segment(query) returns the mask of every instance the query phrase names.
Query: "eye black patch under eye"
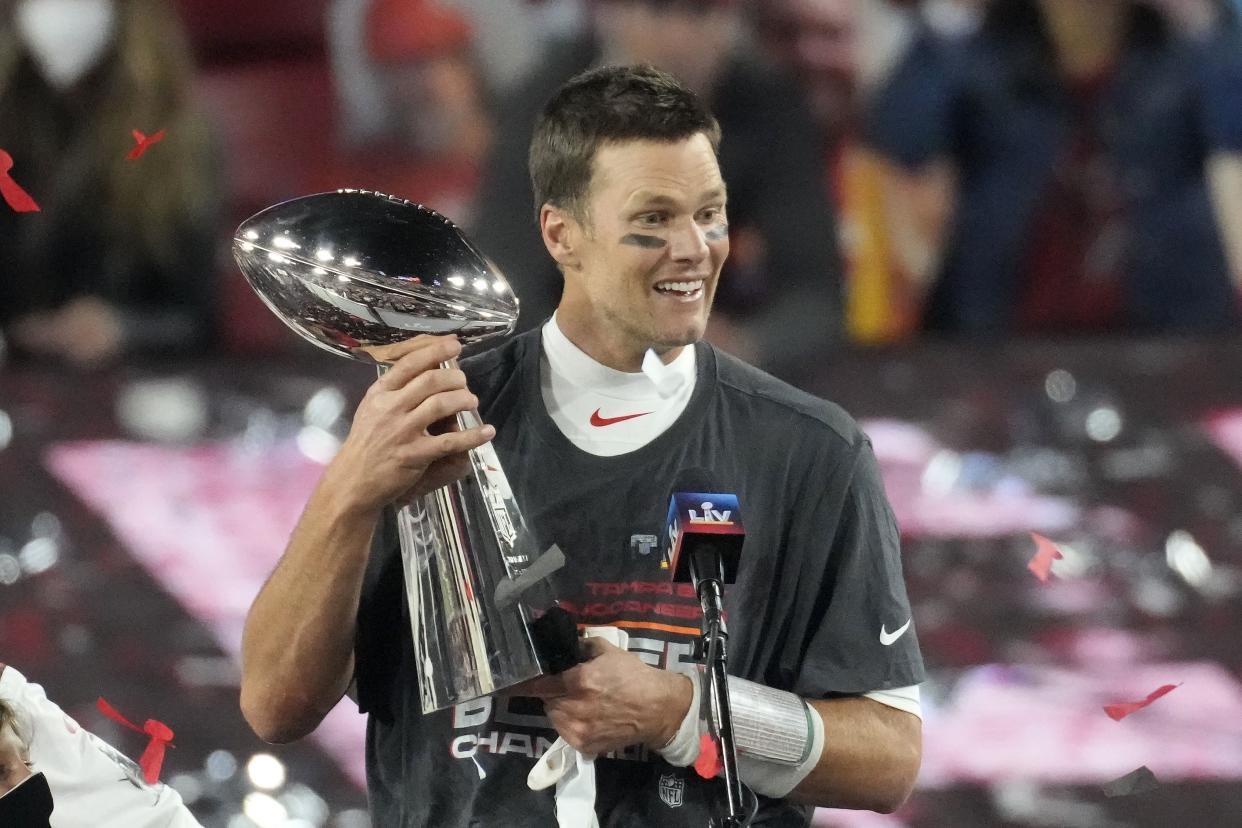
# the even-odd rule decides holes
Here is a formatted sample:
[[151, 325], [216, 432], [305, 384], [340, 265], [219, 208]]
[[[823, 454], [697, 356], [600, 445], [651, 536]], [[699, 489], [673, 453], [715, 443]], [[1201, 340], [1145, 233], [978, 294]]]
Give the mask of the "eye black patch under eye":
[[704, 238], [708, 241], [719, 241], [728, 238], [729, 228], [727, 224], [721, 224], [711, 228], [704, 232]]
[[642, 234], [633, 233], [626, 235], [620, 239], [620, 243], [648, 249], [659, 249], [666, 246], [667, 242], [659, 237]]

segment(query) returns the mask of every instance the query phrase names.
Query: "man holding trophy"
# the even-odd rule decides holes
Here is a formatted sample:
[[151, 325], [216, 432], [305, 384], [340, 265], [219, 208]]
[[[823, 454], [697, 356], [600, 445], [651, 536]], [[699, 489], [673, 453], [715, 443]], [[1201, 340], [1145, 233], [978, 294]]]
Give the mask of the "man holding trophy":
[[[806, 826], [814, 805], [892, 811], [909, 796], [922, 755], [918, 686], [923, 670], [901, 572], [898, 536], [868, 439], [840, 408], [799, 391], [701, 342], [729, 242], [725, 185], [717, 161], [720, 127], [696, 97], [663, 72], [643, 67], [604, 67], [569, 80], [546, 106], [531, 144], [530, 165], [543, 241], [565, 277], [562, 301], [546, 325], [454, 366], [462, 344], [452, 335], [377, 340], [365, 334], [381, 321], [411, 333], [415, 293], [472, 279], [487, 296], [490, 278], [375, 268], [361, 275], [329, 262], [341, 254], [321, 248], [308, 296], [331, 312], [290, 311], [267, 293], [289, 291], [301, 241], [282, 229], [247, 269], [270, 274], [263, 296], [296, 330], [334, 348], [356, 347], [387, 367], [360, 404], [349, 436], [316, 488], [277, 568], [251, 608], [244, 635], [242, 709], [258, 735], [287, 742], [309, 733], [348, 690], [369, 716], [367, 755], [372, 814], [377, 826], [709, 825], [721, 781], [702, 777], [704, 679], [694, 654], [701, 611], [693, 588], [672, 582], [663, 547], [670, 492], [686, 469], [710, 469], [714, 485], [735, 492], [745, 516], [746, 544], [725, 602], [738, 765], [760, 825]], [[568, 670], [511, 670], [486, 642], [513, 594], [533, 595], [534, 579], [583, 627], [606, 628], [615, 634], [584, 639]], [[450, 540], [428, 539], [426, 510], [438, 491], [486, 489], [491, 479], [520, 505], [531, 544], [543, 557], [510, 551], [499, 588], [470, 560], [458, 566], [443, 555], [459, 523], [463, 537], [487, 519], [445, 500], [438, 521]], [[445, 673], [441, 653], [455, 657], [475, 646], [467, 689], [428, 692]], [[466, 320], [467, 302], [453, 300], [442, 313], [464, 333], [498, 313], [492, 305]], [[469, 609], [440, 625], [426, 605]], [[381, 308], [375, 286], [384, 284], [406, 298]], [[352, 280], [368, 287], [347, 297], [337, 286]], [[442, 557], [409, 555], [420, 542]], [[521, 608], [534, 629], [539, 607]], [[355, 327], [332, 326], [346, 312]], [[265, 244], [257, 230], [242, 245]]]

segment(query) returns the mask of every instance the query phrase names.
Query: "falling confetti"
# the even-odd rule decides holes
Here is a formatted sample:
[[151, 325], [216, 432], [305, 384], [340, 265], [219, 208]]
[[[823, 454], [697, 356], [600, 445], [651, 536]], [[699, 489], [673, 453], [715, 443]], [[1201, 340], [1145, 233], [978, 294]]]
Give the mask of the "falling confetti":
[[126, 156], [127, 160], [135, 160], [141, 157], [149, 147], [163, 139], [166, 135], [166, 130], [162, 129], [148, 137], [138, 130], [134, 129], [132, 134], [137, 144]]
[[150, 740], [138, 763], [148, 784], [155, 784], [158, 780], [165, 754], [166, 747], [170, 747], [174, 735], [172, 730], [158, 720], [148, 719], [141, 728], [129, 721], [103, 698], [99, 696], [96, 706], [103, 714], [130, 729], [148, 735]]
[[0, 148], [0, 194], [11, 209], [17, 212], [37, 212], [41, 209], [34, 200], [9, 174], [14, 164], [12, 157], [4, 150]]
[[1026, 566], [1040, 581], [1045, 583], [1048, 581], [1053, 560], [1063, 559], [1063, 555], [1054, 543], [1042, 535], [1032, 532], [1031, 537], [1037, 547], [1037, 551]]
[[1118, 721], [1139, 710], [1148, 706], [1158, 699], [1169, 693], [1181, 685], [1168, 684], [1162, 686], [1147, 696], [1144, 700], [1133, 702], [1120, 703], [1105, 705], [1103, 709], [1113, 721]]
[[1102, 785], [1103, 793], [1108, 797], [1113, 797], [1135, 795], [1144, 793], [1154, 789], [1160, 785], [1159, 781], [1152, 772], [1145, 765], [1125, 775]]

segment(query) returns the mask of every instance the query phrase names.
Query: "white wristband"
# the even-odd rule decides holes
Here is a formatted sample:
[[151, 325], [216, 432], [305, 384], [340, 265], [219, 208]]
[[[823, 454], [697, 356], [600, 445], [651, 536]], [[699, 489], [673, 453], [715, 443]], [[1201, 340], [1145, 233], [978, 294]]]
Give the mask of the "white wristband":
[[[782, 748], [802, 742], [794, 760], [757, 753], [756, 748], [767, 754], [773, 753], [775, 733], [761, 733], [755, 728], [745, 728], [739, 733], [737, 713], [743, 712], [743, 720], [752, 719], [767, 705], [770, 714], [786, 720], [790, 717], [777, 715], [795, 706], [794, 697], [787, 700], [789, 704], [772, 704], [771, 694], [794, 695], [729, 676], [730, 697], [735, 713], [734, 723], [740, 778], [754, 791], [765, 796], [777, 798], [786, 796], [813, 770], [820, 760], [825, 741], [822, 717], [814, 707], [799, 698], [807, 729], [803, 739], [775, 738]], [[701, 735], [707, 731], [706, 723], [698, 717], [705, 677], [701, 667], [690, 675], [693, 685], [693, 700], [676, 734], [659, 752], [670, 764], [682, 767], [690, 765], [699, 757]], [[778, 749], [775, 753], [784, 754], [788, 752]]]
[[779, 764], [739, 751], [738, 755], [739, 777], [756, 793], [775, 798], [785, 797], [801, 783], [817, 765], [821, 757], [825, 743], [823, 719], [815, 708], [807, 703], [808, 720], [810, 724], [809, 743], [805, 758], [797, 765]]
[[739, 754], [745, 754], [771, 763], [788, 766], [799, 766], [811, 751], [812, 726], [807, 703], [797, 695], [733, 676], [728, 676], [728, 685], [734, 740]]
[[700, 736], [705, 730], [699, 717], [702, 695], [701, 667], [688, 674], [692, 684], [693, 696], [688, 710], [673, 738], [658, 751], [669, 764], [679, 767], [685, 767], [694, 763], [700, 753]]

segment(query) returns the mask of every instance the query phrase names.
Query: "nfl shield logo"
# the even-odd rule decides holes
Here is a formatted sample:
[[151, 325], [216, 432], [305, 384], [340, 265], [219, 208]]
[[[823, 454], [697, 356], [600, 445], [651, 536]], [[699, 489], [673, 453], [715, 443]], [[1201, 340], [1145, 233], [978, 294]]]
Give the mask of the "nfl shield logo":
[[633, 534], [630, 538], [630, 547], [631, 553], [641, 556], [647, 556], [659, 546], [659, 540], [656, 535], [646, 534]]
[[670, 807], [680, 807], [683, 803], [683, 796], [685, 784], [684, 779], [674, 774], [662, 774], [659, 780], [659, 788], [661, 799]]

